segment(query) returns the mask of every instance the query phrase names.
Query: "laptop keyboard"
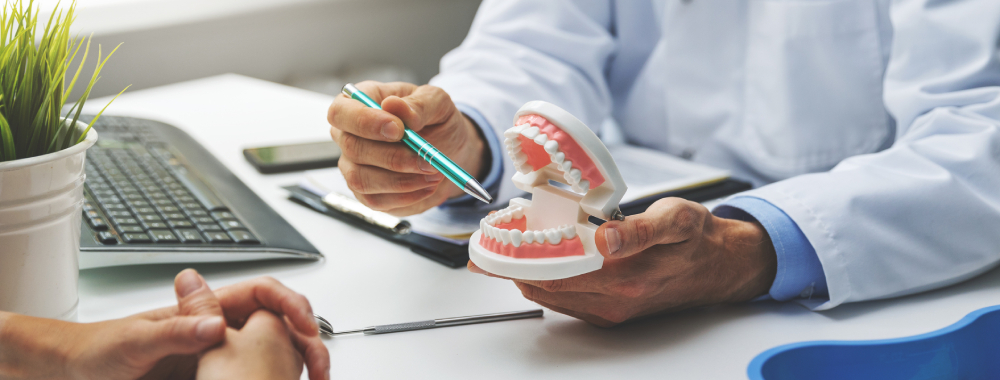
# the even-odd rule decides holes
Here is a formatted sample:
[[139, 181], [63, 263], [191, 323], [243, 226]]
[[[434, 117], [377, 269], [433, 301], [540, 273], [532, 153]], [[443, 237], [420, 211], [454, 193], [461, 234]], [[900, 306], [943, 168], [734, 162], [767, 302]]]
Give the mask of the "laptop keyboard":
[[257, 245], [261, 242], [240, 219], [184, 164], [184, 160], [176, 155], [148, 129], [135, 122], [117, 122], [115, 118], [101, 118], [95, 127], [99, 134], [99, 143], [87, 150], [84, 218], [96, 234], [97, 240], [106, 245], [134, 244], [149, 245], [171, 244], [176, 245], [198, 244], [241, 245]]

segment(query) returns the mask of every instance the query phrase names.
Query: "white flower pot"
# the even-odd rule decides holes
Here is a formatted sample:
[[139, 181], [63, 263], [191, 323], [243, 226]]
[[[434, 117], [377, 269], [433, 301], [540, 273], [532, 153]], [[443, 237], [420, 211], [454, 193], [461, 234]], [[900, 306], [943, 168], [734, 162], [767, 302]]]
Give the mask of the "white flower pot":
[[[83, 196], [85, 151], [97, 141], [97, 132], [90, 130], [84, 141], [67, 149], [45, 155], [0, 163], [0, 310], [41, 317], [69, 320], [76, 320], [78, 297], [79, 255]], [[85, 123], [77, 123], [80, 133], [87, 127]]]

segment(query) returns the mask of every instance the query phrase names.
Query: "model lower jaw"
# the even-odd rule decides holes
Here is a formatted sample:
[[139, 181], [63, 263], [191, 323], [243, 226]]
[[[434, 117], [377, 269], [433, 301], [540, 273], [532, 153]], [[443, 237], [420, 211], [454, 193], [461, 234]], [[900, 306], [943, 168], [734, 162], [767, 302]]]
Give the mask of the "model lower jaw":
[[481, 222], [481, 228], [480, 245], [490, 251], [498, 254], [515, 258], [544, 258], [574, 256], [583, 255], [584, 251], [580, 238], [576, 235], [576, 227], [572, 225], [567, 225], [536, 231], [526, 230], [527, 220], [522, 208], [518, 206], [512, 206], [484, 218]]

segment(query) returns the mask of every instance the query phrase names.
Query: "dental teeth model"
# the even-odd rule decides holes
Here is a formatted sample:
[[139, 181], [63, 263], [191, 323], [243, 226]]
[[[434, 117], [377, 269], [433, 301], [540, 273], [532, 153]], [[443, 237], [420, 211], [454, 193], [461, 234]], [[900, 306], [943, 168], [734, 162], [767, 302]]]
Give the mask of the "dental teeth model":
[[[470, 243], [470, 259], [483, 270], [505, 277], [529, 280], [548, 280], [568, 278], [600, 269], [604, 261], [595, 244], [596, 226], [588, 221], [590, 215], [609, 221], [619, 214], [618, 205], [627, 188], [616, 165], [607, 149], [590, 128], [563, 109], [543, 101], [534, 101], [523, 105], [514, 117], [514, 126], [504, 133], [505, 147], [517, 170], [513, 177], [514, 184], [520, 189], [532, 193], [532, 201], [521, 198], [512, 199], [509, 206], [484, 218], [480, 224], [481, 229], [472, 235]], [[555, 186], [549, 181], [561, 183], [566, 187]]]

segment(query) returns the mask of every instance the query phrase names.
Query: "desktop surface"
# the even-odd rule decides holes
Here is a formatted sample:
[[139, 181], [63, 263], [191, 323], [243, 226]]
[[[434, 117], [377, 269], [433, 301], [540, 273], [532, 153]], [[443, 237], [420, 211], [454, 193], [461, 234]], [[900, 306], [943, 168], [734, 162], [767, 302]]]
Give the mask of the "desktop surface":
[[[448, 268], [395, 245], [289, 201], [283, 186], [296, 183], [302, 174], [261, 175], [241, 156], [244, 147], [329, 139], [326, 110], [333, 98], [233, 74], [123, 94], [108, 110], [109, 114], [150, 118], [178, 126], [201, 143], [326, 256], [324, 260], [313, 262], [284, 261], [177, 265], [173, 264], [100, 268], [81, 271], [79, 321], [88, 322], [117, 318], [174, 303], [173, 277], [185, 267], [197, 268], [214, 288], [261, 276], [272, 276], [310, 299], [315, 312], [329, 320], [337, 331], [374, 325], [536, 308], [509, 282]], [[548, 310], [542, 318], [372, 336], [348, 336], [325, 340], [331, 354], [333, 379], [496, 378], [597, 379], [610, 378], [742, 379], [752, 358], [770, 348], [792, 342], [835, 339], [882, 339], [925, 333], [952, 324], [970, 312], [1000, 303], [1000, 271], [994, 270], [967, 282], [931, 292], [896, 299], [842, 305], [830, 311], [813, 312], [795, 303], [760, 302], [698, 309], [646, 320], [606, 330]], [[95, 99], [87, 103], [101, 106], [107, 99]]]

